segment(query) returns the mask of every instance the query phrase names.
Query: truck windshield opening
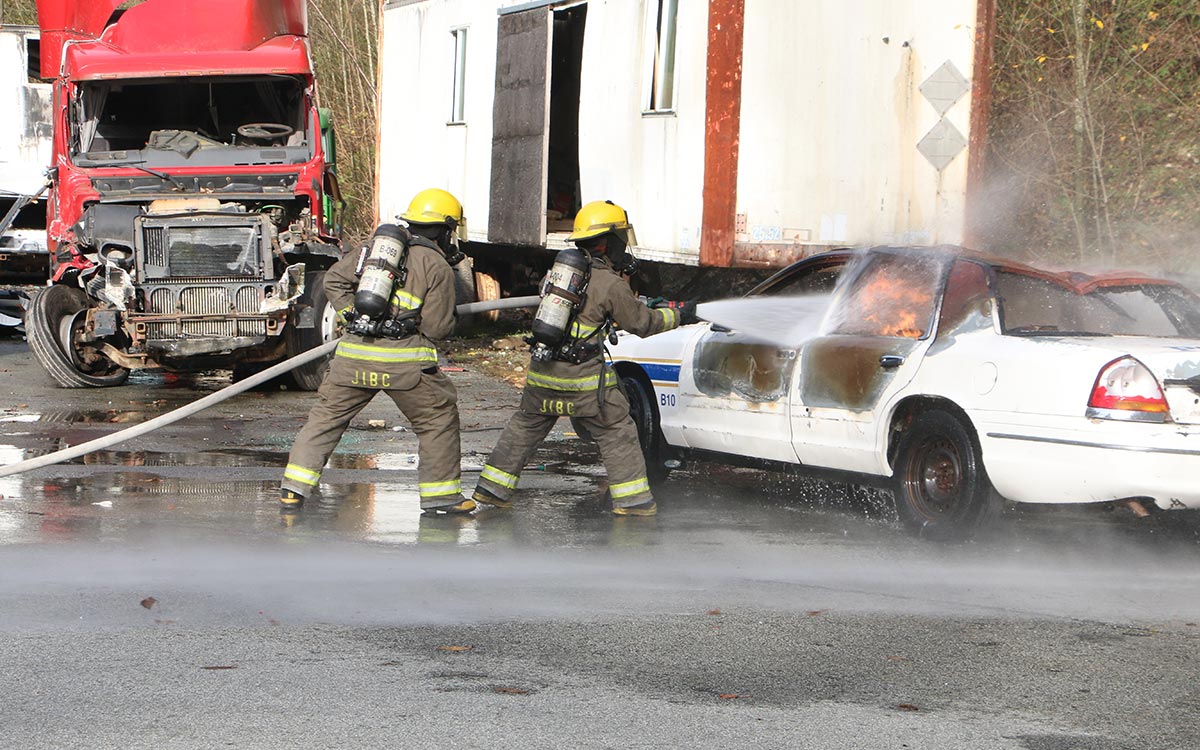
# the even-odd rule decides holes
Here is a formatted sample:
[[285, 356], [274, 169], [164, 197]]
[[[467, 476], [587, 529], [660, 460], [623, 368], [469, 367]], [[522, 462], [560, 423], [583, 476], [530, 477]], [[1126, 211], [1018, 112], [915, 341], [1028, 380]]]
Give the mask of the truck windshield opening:
[[131, 81], [89, 81], [78, 84], [72, 107], [72, 155], [77, 165], [93, 167], [133, 160], [149, 166], [203, 166], [241, 164], [300, 164], [312, 158], [310, 124], [305, 120], [308, 107], [306, 86], [301, 78], [286, 76], [260, 77], [174, 78]]

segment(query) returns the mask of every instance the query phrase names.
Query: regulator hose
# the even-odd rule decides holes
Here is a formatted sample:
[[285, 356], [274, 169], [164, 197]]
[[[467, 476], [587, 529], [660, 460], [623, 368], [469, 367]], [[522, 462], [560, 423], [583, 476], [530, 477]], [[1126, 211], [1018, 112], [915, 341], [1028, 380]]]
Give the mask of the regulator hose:
[[[148, 421], [90, 441], [44, 455], [0, 467], [0, 477], [10, 476], [56, 464], [116, 445], [151, 432], [197, 413], [268, 381], [297, 367], [324, 356], [336, 348], [339, 340], [333, 340], [277, 364], [250, 377]], [[462, 304], [455, 308], [460, 316], [495, 310], [537, 306], [541, 300], [538, 295]]]

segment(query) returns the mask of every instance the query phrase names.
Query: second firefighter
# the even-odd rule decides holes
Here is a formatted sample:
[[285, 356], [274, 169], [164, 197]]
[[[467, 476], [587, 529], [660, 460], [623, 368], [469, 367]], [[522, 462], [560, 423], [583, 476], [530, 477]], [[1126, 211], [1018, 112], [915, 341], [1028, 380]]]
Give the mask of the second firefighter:
[[573, 233], [569, 237], [579, 248], [563, 250], [543, 285], [544, 298], [533, 323], [535, 344], [519, 408], [509, 422], [481, 473], [473, 500], [502, 508], [511, 507], [522, 469], [559, 417], [566, 416], [597, 442], [607, 471], [614, 515], [654, 515], [658, 510], [652, 495], [636, 429], [615, 371], [604, 360], [604, 343], [614, 326], [643, 337], [695, 321], [695, 304], [689, 304], [680, 309], [651, 309], [638, 300], [624, 275], [631, 275], [637, 264], [630, 251], [633, 229], [623, 208], [608, 201], [596, 201], [583, 206], [575, 217]]
[[450, 262], [462, 258], [452, 236], [462, 223], [462, 205], [449, 192], [431, 188], [418, 194], [402, 216], [409, 229], [387, 224], [377, 229], [370, 248], [348, 255], [328, 270], [325, 280], [326, 295], [347, 326], [317, 395], [319, 399], [296, 439], [288, 459], [281, 488], [281, 502], [285, 507], [298, 507], [317, 487], [325, 464], [350, 423], [380, 390], [386, 392], [409, 421], [419, 440], [418, 478], [421, 509], [428, 513], [468, 513], [476, 504], [461, 495], [460, 427], [456, 389], [438, 367], [438, 353], [433, 342], [447, 337], [455, 327], [455, 285]]

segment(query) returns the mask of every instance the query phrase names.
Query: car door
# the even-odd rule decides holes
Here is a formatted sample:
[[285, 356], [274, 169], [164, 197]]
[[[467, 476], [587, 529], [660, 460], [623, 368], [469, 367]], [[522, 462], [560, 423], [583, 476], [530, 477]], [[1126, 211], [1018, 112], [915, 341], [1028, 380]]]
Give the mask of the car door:
[[766, 318], [779, 318], [814, 309], [813, 299], [831, 293], [847, 258], [842, 256], [814, 258], [763, 284], [748, 297], [729, 303], [713, 303], [704, 308], [709, 311], [728, 307], [732, 319], [720, 317], [691, 342], [685, 358], [679, 389], [680, 411], [678, 420], [688, 447], [793, 463], [798, 461], [790, 437], [788, 394], [792, 386], [800, 349], [799, 342], [779, 341], [777, 325], [765, 325]]
[[806, 343], [800, 355], [795, 386], [789, 397], [789, 419], [795, 452], [802, 464], [857, 472], [878, 473], [880, 464], [877, 454], [877, 422], [891, 398], [911, 381], [933, 339], [932, 330], [948, 259], [935, 253], [875, 250], [862, 256], [847, 272], [834, 297], [821, 334]]

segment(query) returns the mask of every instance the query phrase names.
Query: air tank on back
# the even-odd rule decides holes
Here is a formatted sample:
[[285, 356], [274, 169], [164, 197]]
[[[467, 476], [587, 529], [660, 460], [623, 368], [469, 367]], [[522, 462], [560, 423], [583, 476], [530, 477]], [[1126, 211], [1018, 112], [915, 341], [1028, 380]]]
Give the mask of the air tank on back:
[[556, 347], [564, 340], [573, 311], [582, 304], [590, 272], [590, 259], [581, 249], [568, 247], [559, 252], [543, 283], [543, 297], [534, 317], [532, 325], [532, 334], [535, 341], [548, 347]]
[[375, 230], [354, 297], [354, 306], [357, 313], [377, 320], [387, 313], [403, 254], [407, 246], [408, 234], [403, 228], [393, 224], [382, 224]]

